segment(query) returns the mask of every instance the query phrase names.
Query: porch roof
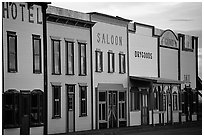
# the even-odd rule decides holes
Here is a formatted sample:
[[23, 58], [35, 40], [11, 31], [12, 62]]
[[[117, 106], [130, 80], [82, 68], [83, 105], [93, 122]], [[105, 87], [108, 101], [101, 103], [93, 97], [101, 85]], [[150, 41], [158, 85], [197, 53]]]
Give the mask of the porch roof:
[[130, 79], [142, 81], [151, 82], [155, 83], [168, 84], [183, 84], [184, 82], [179, 80], [175, 80], [163, 78], [153, 77], [145, 77], [141, 76], [143, 77], [134, 76], [130, 76]]
[[114, 91], [124, 91], [125, 89], [123, 86], [123, 84], [107, 83], [99, 83], [98, 86], [98, 90], [111, 91], [109, 90]]

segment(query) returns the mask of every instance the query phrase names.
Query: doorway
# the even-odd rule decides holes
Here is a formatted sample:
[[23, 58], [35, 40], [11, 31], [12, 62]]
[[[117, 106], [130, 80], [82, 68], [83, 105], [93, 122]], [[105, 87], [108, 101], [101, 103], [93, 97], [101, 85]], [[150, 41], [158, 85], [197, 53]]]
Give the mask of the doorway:
[[23, 135], [29, 135], [30, 133], [30, 91], [21, 91], [21, 97], [20, 101], [21, 113], [20, 111], [21, 115], [21, 119], [20, 134]]
[[113, 128], [117, 127], [118, 123], [117, 112], [117, 92], [115, 91], [109, 91], [108, 94], [109, 99], [108, 102], [108, 116], [109, 128]]
[[148, 123], [148, 94], [142, 91], [141, 102], [141, 106], [142, 120], [142, 125], [147, 125]]
[[70, 132], [74, 132], [75, 130], [75, 85], [66, 85], [67, 91], [67, 133]]

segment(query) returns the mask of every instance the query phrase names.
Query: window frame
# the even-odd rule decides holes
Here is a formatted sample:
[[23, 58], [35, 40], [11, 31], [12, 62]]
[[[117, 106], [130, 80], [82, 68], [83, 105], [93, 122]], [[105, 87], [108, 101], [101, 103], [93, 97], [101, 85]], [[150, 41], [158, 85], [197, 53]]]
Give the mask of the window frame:
[[[114, 58], [115, 55], [116, 54], [111, 51], [108, 51], [108, 73], [114, 73], [115, 71], [115, 58], [114, 60], [115, 56]], [[111, 60], [112, 60], [112, 65], [111, 63], [110, 59]], [[112, 59], [109, 57], [111, 57], [112, 54]], [[111, 69], [112, 66], [112, 71]]]
[[[86, 76], [87, 74], [87, 61], [86, 56], [87, 58], [86, 53], [86, 48], [87, 44], [82, 42], [78, 42], [79, 48], [79, 76]], [[84, 45], [84, 51], [85, 49], [84, 57], [83, 57], [85, 62], [84, 71], [85, 71], [83, 75], [82, 73], [82, 69], [83, 70], [81, 65], [82, 59], [82, 54], [81, 56], [82, 51], [81, 53], [82, 45]]]
[[[32, 118], [31, 120], [30, 118], [30, 123], [31, 127], [40, 126], [44, 125], [43, 114], [44, 116], [43, 111], [43, 102], [44, 104], [43, 99], [43, 92], [40, 90], [33, 90], [31, 93], [31, 104], [30, 108], [31, 106], [30, 110], [31, 108], [30, 113], [31, 115], [33, 108], [32, 106], [33, 104], [32, 105], [33, 95], [37, 95], [37, 107], [34, 109], [37, 109], [37, 113], [38, 117], [39, 118], [37, 123], [32, 122]], [[40, 119], [40, 113], [42, 114]], [[31, 118], [31, 116], [29, 117]]]
[[[79, 89], [79, 117], [86, 117], [87, 115], [87, 86], [81, 86], [80, 84]], [[85, 88], [85, 92], [84, 95], [85, 93], [85, 98], [82, 98], [81, 96], [82, 92], [82, 88]], [[85, 109], [84, 107], [85, 112], [83, 114], [82, 109], [82, 102], [85, 102]]]
[[[66, 49], [66, 75], [75, 75], [74, 68], [74, 58], [75, 54], [74, 53], [74, 42], [72, 41], [65, 41]], [[72, 56], [71, 60], [72, 58], [71, 62], [72, 60], [72, 73], [69, 73], [69, 57], [70, 57], [68, 53], [69, 53], [69, 47], [68, 49], [69, 43], [71, 43], [71, 47], [72, 51], [71, 50]]]
[[[20, 105], [19, 107], [20, 99], [20, 92], [16, 91], [18, 90], [12, 89], [7, 90], [9, 91], [4, 92], [2, 97], [3, 103], [3, 109], [2, 107], [3, 111], [2, 113], [3, 117], [2, 121], [3, 123], [3, 128], [16, 128], [20, 127]], [[15, 107], [11, 107], [11, 111], [13, 112], [13, 123], [11, 124], [5, 123], [9, 121], [6, 121], [6, 116], [9, 116], [7, 115], [6, 114], [6, 96], [9, 96], [7, 95], [12, 95], [12, 104], [16, 106]]]
[[173, 111], [177, 111], [178, 109], [178, 94], [175, 92], [174, 91], [172, 95], [173, 101]]
[[[14, 73], [18, 72], [18, 66], [17, 57], [18, 59], [17, 54], [17, 37], [16, 32], [8, 31], [7, 32], [7, 59], [8, 57], [7, 63], [8, 67], [7, 65], [8, 69], [9, 74], [10, 73]], [[14, 37], [15, 39], [15, 46], [14, 44], [15, 48], [15, 54], [14, 52], [15, 58], [15, 65], [14, 63], [15, 67], [14, 69], [10, 68], [9, 63], [10, 65], [11, 60], [10, 59], [10, 54], [11, 54], [9, 50], [10, 50], [9, 46], [10, 48], [10, 43], [9, 39], [10, 37]]]
[[[98, 50], [95, 51], [96, 61], [96, 72], [103, 72], [103, 52]], [[101, 69], [99, 69], [98, 62], [98, 60], [100, 61], [100, 65], [99, 63]], [[98, 59], [99, 56], [100, 56], [100, 58]], [[98, 57], [98, 54], [101, 54], [99, 55]]]
[[[32, 37], [33, 47], [33, 73], [36, 74], [41, 74], [42, 72], [42, 60], [41, 45], [41, 39], [40, 35], [34, 35], [33, 33]], [[35, 55], [36, 57], [35, 50], [35, 44], [34, 46], [35, 42], [33, 41], [38, 40], [39, 40], [39, 56], [38, 54], [39, 58], [39, 70], [36, 70], [35, 67]]]
[[141, 109], [141, 101], [140, 103], [141, 99], [141, 95], [139, 91], [139, 89], [135, 90], [131, 90], [130, 94], [131, 100], [131, 111], [140, 111]]
[[[61, 75], [61, 49], [60, 44], [61, 40], [51, 39], [52, 51], [52, 75]], [[56, 73], [55, 66], [56, 65], [55, 62], [54, 46], [54, 42], [59, 42], [59, 65], [58, 63], [59, 67], [59, 71], [58, 69], [59, 73]]]
[[[52, 110], [52, 119], [57, 119], [61, 118], [61, 85], [52, 85], [52, 105], [53, 103]], [[55, 88], [59, 88], [58, 91], [59, 89], [58, 93], [59, 91], [58, 95], [59, 99], [58, 97], [59, 101], [58, 106], [58, 114], [56, 115], [55, 113], [55, 108], [56, 110], [55, 105], [55, 101], [56, 103], [55, 98], [54, 94], [55, 95], [54, 93], [55, 91], [54, 92]]]
[[[125, 54], [124, 53], [119, 53], [119, 72], [120, 74], [125, 74], [126, 73], [126, 58], [125, 58]], [[124, 61], [122, 65], [122, 56], [123, 56]], [[124, 68], [122, 69], [122, 68]], [[123, 71], [122, 71], [123, 70]]]

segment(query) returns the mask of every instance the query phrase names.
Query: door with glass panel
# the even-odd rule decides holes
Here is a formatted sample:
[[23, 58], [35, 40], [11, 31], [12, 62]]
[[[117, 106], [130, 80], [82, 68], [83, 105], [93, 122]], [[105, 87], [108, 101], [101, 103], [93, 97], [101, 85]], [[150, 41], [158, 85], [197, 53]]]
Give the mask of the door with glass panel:
[[118, 126], [117, 110], [117, 92], [115, 91], [109, 91], [108, 94], [108, 128], [113, 128]]
[[142, 125], [147, 125], [148, 123], [148, 89], [141, 89], [142, 94], [141, 99], [141, 109], [142, 121]]
[[20, 101], [21, 113], [20, 111], [21, 115], [21, 121], [20, 134], [23, 135], [29, 135], [30, 133], [30, 91], [21, 91], [21, 97]]
[[75, 128], [75, 123], [74, 125], [75, 118], [74, 113], [75, 115], [75, 86], [73, 85], [66, 85], [67, 91], [67, 132], [74, 132]]

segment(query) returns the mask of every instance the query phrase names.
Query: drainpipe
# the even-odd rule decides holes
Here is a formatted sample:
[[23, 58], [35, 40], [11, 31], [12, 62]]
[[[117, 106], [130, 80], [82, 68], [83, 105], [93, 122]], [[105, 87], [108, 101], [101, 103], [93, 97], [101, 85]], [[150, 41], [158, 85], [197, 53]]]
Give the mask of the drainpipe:
[[48, 108], [47, 99], [48, 95], [47, 97], [48, 89], [48, 85], [47, 81], [48, 83], [47, 67], [47, 32], [46, 17], [46, 13], [47, 5], [48, 4], [44, 3], [42, 5], [42, 10], [43, 26], [43, 59], [44, 75], [44, 103], [43, 101], [44, 105], [43, 103], [44, 109], [44, 113], [43, 117], [44, 121], [44, 135], [47, 135], [48, 130], [47, 129], [48, 119], [47, 121]]

